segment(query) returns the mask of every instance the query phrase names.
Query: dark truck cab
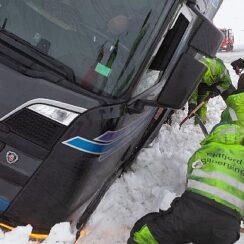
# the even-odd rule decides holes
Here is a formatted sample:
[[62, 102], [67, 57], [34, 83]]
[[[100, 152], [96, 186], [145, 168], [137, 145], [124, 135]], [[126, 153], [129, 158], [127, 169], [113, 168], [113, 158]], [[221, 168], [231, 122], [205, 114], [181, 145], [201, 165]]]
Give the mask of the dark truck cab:
[[71, 0], [0, 0], [0, 26], [0, 149], [0, 219], [2, 223], [12, 226], [30, 224], [34, 227], [34, 232], [47, 233], [56, 222], [69, 221], [79, 229], [83, 226], [108, 187], [113, 181], [133, 159], [142, 146], [152, 139], [172, 109], [182, 108], [199, 82], [206, 67], [198, 60], [204, 55], [214, 57], [223, 38], [221, 32], [210, 22], [222, 1], [190, 1], [160, 0], [140, 1], [140, 6], [136, 0]]

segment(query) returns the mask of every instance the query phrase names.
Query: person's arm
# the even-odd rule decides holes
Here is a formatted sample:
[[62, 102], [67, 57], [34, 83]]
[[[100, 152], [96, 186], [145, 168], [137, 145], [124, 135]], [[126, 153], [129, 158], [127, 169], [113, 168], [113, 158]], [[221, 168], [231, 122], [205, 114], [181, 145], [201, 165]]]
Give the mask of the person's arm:
[[211, 86], [212, 91], [210, 92], [214, 95], [211, 96], [214, 97], [218, 95], [221, 95], [224, 100], [231, 94], [236, 90], [232, 83], [230, 75], [228, 69], [227, 69], [222, 61], [219, 61], [218, 64], [217, 71], [218, 69], [217, 78], [217, 82]]
[[197, 106], [198, 94], [198, 88], [196, 88], [193, 92], [189, 100], [188, 101], [188, 114]]
[[216, 86], [216, 90], [215, 92], [222, 96], [222, 97], [225, 101], [227, 97], [235, 91], [236, 91], [236, 89], [232, 83], [229, 73], [225, 75]]
[[231, 85], [227, 88], [229, 89], [227, 89], [224, 91], [223, 91], [221, 95], [224, 100], [226, 100], [228, 96], [232, 94], [232, 93], [236, 91], [236, 88], [232, 85], [234, 84], [229, 84]]

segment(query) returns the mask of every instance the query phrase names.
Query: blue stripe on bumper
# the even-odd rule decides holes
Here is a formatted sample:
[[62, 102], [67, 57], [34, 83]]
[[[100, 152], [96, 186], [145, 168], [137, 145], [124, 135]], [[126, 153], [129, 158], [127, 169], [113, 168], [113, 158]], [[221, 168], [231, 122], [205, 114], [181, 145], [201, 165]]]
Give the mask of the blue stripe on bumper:
[[5, 211], [8, 207], [10, 204], [11, 203], [7, 200], [0, 198], [0, 211]]

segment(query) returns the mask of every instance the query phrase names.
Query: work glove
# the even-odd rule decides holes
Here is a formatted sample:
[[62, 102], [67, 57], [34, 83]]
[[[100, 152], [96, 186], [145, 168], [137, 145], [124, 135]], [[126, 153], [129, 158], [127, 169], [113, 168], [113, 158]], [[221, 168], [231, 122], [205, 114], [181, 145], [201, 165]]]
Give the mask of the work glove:
[[200, 85], [198, 87], [198, 93], [200, 96], [204, 96], [208, 95], [210, 99], [211, 98], [212, 98], [216, 96], [220, 95], [220, 92], [217, 87], [218, 84], [214, 84], [210, 86], [205, 84], [206, 83], [200, 83]]
[[218, 90], [217, 85], [213, 84], [215, 85], [210, 86], [209, 88], [209, 92], [210, 98], [213, 98], [221, 94], [222, 93]]

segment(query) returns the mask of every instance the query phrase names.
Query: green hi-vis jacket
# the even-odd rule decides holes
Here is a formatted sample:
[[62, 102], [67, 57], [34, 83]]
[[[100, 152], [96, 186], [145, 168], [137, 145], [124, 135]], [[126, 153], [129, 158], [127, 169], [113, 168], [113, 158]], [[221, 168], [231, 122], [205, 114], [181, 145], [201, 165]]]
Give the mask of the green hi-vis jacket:
[[[209, 58], [206, 57], [202, 58], [201, 62], [206, 65], [207, 69], [204, 74], [202, 78], [201, 83], [206, 85], [210, 87], [211, 86], [216, 84], [216, 87], [220, 93], [221, 94], [229, 88], [232, 84], [231, 79], [229, 73], [222, 60], [218, 58]], [[200, 92], [197, 87], [197, 89], [195, 89], [190, 98], [189, 103], [196, 104], [198, 104], [197, 103], [199, 99], [198, 97]], [[200, 94], [203, 96], [207, 96], [210, 94], [208, 93], [206, 94]]]
[[225, 102], [226, 102], [227, 107], [223, 112], [221, 116], [221, 122], [224, 123], [231, 123], [233, 122], [240, 125], [244, 127], [244, 90], [238, 90], [235, 92], [227, 98]]
[[223, 124], [216, 127], [201, 143], [201, 148], [195, 152], [188, 162], [187, 191], [191, 191], [203, 196], [207, 197], [236, 211], [239, 212], [242, 217], [244, 216], [244, 128], [234, 123], [232, 124]]

